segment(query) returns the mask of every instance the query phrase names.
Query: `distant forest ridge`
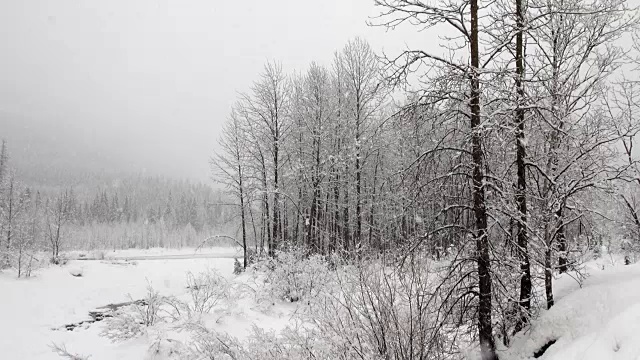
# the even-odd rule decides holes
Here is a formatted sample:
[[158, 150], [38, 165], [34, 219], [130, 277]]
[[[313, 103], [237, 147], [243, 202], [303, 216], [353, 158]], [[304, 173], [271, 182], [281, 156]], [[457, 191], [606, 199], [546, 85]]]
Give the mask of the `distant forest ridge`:
[[[74, 175], [64, 174], [64, 169], [60, 169], [60, 173], [38, 177], [34, 174], [24, 177], [19, 165], [13, 160], [7, 142], [3, 147], [3, 189], [8, 189], [9, 183], [15, 184], [11, 194], [2, 198], [14, 197], [23, 208], [22, 213], [29, 218], [42, 217], [42, 234], [33, 233], [34, 242], [47, 242], [46, 224], [55, 212], [56, 204], [64, 203], [64, 216], [67, 230], [65, 248], [118, 248], [164, 246], [196, 246], [209, 235], [233, 235], [237, 222], [232, 202], [227, 199], [224, 190], [216, 189], [208, 184], [187, 180], [178, 180], [160, 176], [86, 172]], [[74, 182], [60, 182], [61, 178], [75, 176]], [[26, 215], [41, 210], [42, 216]]]

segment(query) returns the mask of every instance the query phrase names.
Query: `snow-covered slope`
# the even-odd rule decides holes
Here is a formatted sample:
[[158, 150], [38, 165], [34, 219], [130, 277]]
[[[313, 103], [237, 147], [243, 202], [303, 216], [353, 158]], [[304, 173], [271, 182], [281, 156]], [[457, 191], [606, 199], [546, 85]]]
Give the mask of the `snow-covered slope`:
[[542, 312], [529, 328], [514, 338], [510, 348], [499, 352], [500, 359], [515, 360], [534, 358], [534, 353], [551, 341], [556, 341], [538, 358], [548, 360], [604, 360], [608, 359], [625, 360], [640, 360], [640, 264], [626, 266], [622, 265], [613, 266], [600, 261], [588, 264], [587, 268], [589, 275], [581, 288], [568, 276], [558, 279], [556, 285], [557, 303], [550, 310]]

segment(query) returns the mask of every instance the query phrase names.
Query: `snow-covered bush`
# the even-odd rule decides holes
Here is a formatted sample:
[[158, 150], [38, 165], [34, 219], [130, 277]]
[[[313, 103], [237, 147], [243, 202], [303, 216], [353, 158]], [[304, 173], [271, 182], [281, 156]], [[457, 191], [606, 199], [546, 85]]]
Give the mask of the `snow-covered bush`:
[[277, 251], [274, 258], [264, 258], [256, 262], [253, 267], [255, 279], [264, 284], [265, 288], [272, 297], [292, 302], [298, 301], [302, 299], [308, 300], [315, 298], [332, 283], [333, 272], [330, 268], [330, 264], [324, 256], [318, 255], [306, 256], [304, 251], [300, 249], [294, 249], [287, 251]]
[[316, 331], [303, 328], [287, 327], [281, 331], [265, 330], [254, 325], [247, 339], [242, 341], [226, 333], [215, 331], [195, 322], [187, 328], [191, 334], [191, 340], [189, 344], [191, 352], [196, 359], [218, 359], [251, 360], [257, 359], [264, 360], [330, 359], [348, 359], [340, 354], [331, 352], [320, 339]]
[[[318, 359], [354, 359], [358, 356], [351, 356], [347, 353], [336, 352], [326, 341], [317, 329], [298, 326], [293, 327], [287, 326], [278, 333], [272, 330], [267, 330], [254, 326], [251, 334], [243, 344], [244, 353], [245, 359], [277, 360]], [[376, 360], [376, 358], [371, 358], [367, 357], [366, 359]]]
[[157, 337], [149, 347], [147, 353], [147, 359], [194, 359], [190, 355], [193, 353], [191, 349], [183, 343], [175, 339], [161, 337]]
[[133, 307], [134, 311], [141, 320], [141, 324], [147, 327], [155, 324], [162, 319], [159, 315], [160, 309], [163, 303], [163, 297], [159, 295], [159, 293], [149, 284], [147, 288], [147, 295], [142, 303], [134, 302]]
[[278, 253], [274, 259], [264, 259], [256, 264], [253, 274], [266, 286], [260, 286], [275, 297], [286, 298], [296, 294], [306, 301], [292, 317], [291, 325], [279, 331], [267, 330], [254, 326], [251, 332], [243, 341], [206, 327], [199, 319], [184, 321], [177, 326], [191, 337], [187, 343], [196, 359], [276, 360], [311, 359], [397, 359], [434, 358], [431, 354], [459, 355], [460, 340], [468, 330], [447, 312], [459, 312], [457, 294], [451, 297], [446, 286], [441, 287], [445, 274], [432, 269], [425, 257], [408, 259], [402, 264], [387, 264], [380, 259], [361, 260], [353, 264], [338, 264], [331, 270], [326, 260], [320, 257], [305, 257], [298, 253]]
[[115, 342], [128, 340], [144, 334], [145, 330], [140, 319], [135, 316], [135, 313], [131, 312], [126, 309], [120, 309], [113, 317], [105, 320], [105, 324], [106, 326], [101, 333], [101, 336], [106, 337]]
[[446, 352], [456, 347], [452, 342], [456, 335], [456, 326], [443, 321], [444, 313], [452, 306], [443, 306], [442, 295], [437, 287], [437, 275], [430, 271], [429, 264], [423, 261], [408, 260], [404, 265], [388, 266], [375, 259], [339, 268], [337, 282], [340, 291], [322, 293], [321, 297], [305, 316], [308, 331], [313, 331], [314, 347], [321, 350], [332, 358], [401, 359], [427, 358], [435, 350]]
[[190, 313], [209, 313], [215, 307], [225, 301], [228, 297], [231, 290], [229, 282], [215, 271], [211, 270], [210, 271], [201, 273], [196, 276], [191, 273], [187, 273], [187, 284], [191, 301], [188, 304], [188, 309]]
[[190, 353], [197, 359], [232, 359], [237, 360], [250, 359], [242, 344], [238, 339], [231, 336], [226, 333], [222, 333], [206, 327], [199, 323], [190, 323], [185, 326], [185, 329], [191, 332]]
[[[281, 253], [273, 259], [264, 259], [254, 268], [272, 295], [294, 301], [293, 296], [312, 301], [294, 316], [295, 326], [286, 327], [279, 332], [269, 331], [255, 327], [249, 337], [234, 349], [233, 359], [306, 359], [310, 358], [327, 359], [402, 359], [429, 358], [436, 350], [441, 353], [457, 352], [456, 336], [461, 334], [460, 326], [445, 320], [449, 315], [444, 313], [456, 308], [455, 301], [447, 296], [446, 288], [438, 288], [442, 274], [432, 272], [429, 264], [424, 258], [407, 260], [403, 265], [389, 265], [378, 259], [359, 260], [356, 264], [338, 265], [331, 271], [326, 260], [320, 257], [304, 257], [298, 252]], [[217, 350], [221, 345], [215, 336], [210, 339]]]
[[60, 265], [62, 266], [67, 264], [69, 260], [66, 256], [62, 255], [57, 255], [59, 256], [54, 256], [50, 258], [50, 263], [56, 265]]
[[174, 297], [165, 297], [164, 302], [167, 306], [167, 313], [174, 321], [189, 320], [202, 314], [210, 313], [216, 308], [220, 308], [225, 306], [229, 298], [234, 292], [232, 285], [223, 277], [213, 270], [195, 275], [189, 272], [187, 275], [187, 289], [188, 299], [184, 300]]
[[160, 309], [164, 302], [164, 298], [149, 284], [147, 287], [147, 293], [145, 297], [142, 301], [135, 301], [129, 296], [132, 301], [130, 305], [122, 307], [116, 310], [113, 316], [105, 319], [106, 325], [100, 334], [114, 341], [121, 341], [133, 338], [146, 333], [147, 328], [156, 324], [162, 320]]
[[234, 258], [234, 267], [233, 274], [236, 275], [240, 275], [243, 271], [244, 273], [244, 269], [242, 265], [237, 258]]

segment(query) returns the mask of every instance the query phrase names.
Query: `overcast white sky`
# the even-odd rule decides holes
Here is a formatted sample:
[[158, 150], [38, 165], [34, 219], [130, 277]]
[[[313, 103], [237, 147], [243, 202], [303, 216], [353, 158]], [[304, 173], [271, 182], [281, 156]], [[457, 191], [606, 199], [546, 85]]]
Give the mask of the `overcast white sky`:
[[220, 127], [226, 117], [238, 91], [246, 91], [268, 59], [280, 60], [286, 69], [303, 70], [313, 60], [329, 64], [334, 52], [355, 36], [363, 36], [378, 50], [396, 51], [402, 48], [410, 31], [386, 33], [383, 29], [367, 27], [367, 17], [378, 13], [371, 0], [254, 0], [232, 1], [204, 0], [0, 0], [0, 137], [6, 137], [14, 154], [29, 152], [31, 157], [70, 157], [74, 161], [88, 163], [89, 168], [117, 168], [201, 179], [208, 178], [208, 159], [214, 148]]

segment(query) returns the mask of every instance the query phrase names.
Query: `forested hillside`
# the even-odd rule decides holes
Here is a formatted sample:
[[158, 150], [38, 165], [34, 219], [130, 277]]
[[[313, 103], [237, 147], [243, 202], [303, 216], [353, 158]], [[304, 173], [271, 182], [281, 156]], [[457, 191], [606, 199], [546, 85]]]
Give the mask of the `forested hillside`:
[[24, 252], [31, 254], [35, 251], [48, 250], [55, 258], [61, 250], [77, 250], [198, 246], [209, 236], [225, 234], [233, 236], [238, 222], [224, 194], [208, 185], [184, 180], [180, 181], [159, 177], [129, 175], [118, 178], [98, 175], [85, 177], [84, 182], [76, 186], [31, 184], [23, 181], [12, 165], [8, 144], [3, 141], [1, 157], [2, 161], [0, 176], [3, 196], [1, 200], [3, 253], [10, 257], [19, 256]]

